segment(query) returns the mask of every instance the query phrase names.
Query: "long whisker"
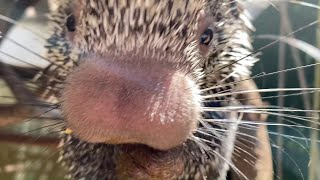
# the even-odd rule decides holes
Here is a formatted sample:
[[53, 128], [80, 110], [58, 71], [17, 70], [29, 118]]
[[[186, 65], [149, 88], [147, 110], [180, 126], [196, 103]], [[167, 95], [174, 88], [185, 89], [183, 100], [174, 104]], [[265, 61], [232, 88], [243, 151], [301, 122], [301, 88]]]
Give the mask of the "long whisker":
[[0, 20], [3, 20], [16, 26], [22, 27], [23, 28], [27, 30], [38, 37], [41, 40], [45, 41], [47, 38], [36, 32], [32, 29], [28, 27], [23, 25], [16, 21], [10, 18], [9, 17], [2, 14], [0, 14]]
[[209, 95], [205, 95], [201, 97], [204, 99], [215, 98], [229, 96], [233, 95], [249, 93], [256, 92], [271, 92], [288, 91], [312, 91], [316, 92], [320, 91], [320, 88], [273, 88], [271, 89], [262, 89], [252, 90], [236, 91], [225, 93], [220, 93]]
[[60, 64], [58, 64], [55, 62], [37, 53], [23, 45], [12, 39], [8, 37], [3, 36], [3, 37], [0, 38], [5, 39], [9, 41], [19, 47], [20, 47], [34, 55], [40, 58], [44, 61], [50, 62], [51, 63], [55, 65], [59, 68], [65, 70], [67, 70], [66, 67], [65, 67]]
[[[282, 134], [280, 134], [276, 132], [269, 131], [267, 132], [271, 135], [280, 136], [288, 139], [296, 143], [301, 147], [308, 153], [308, 150], [304, 147], [306, 146], [304, 146], [296, 140], [295, 139], [301, 140], [305, 140], [305, 139], [298, 137]], [[257, 130], [257, 127], [248, 125], [242, 125], [241, 127], [245, 129], [253, 131]], [[248, 136], [254, 137], [254, 136], [244, 133], [240, 132], [236, 132], [237, 135], [247, 136], [250, 137]], [[216, 130], [224, 133], [228, 133], [228, 131], [223, 129], [216, 129]], [[212, 128], [208, 130], [214, 129], [215, 128]]]
[[[277, 149], [281, 151], [287, 155], [296, 166], [299, 170], [302, 178], [304, 178], [303, 174], [297, 163], [295, 162], [291, 156], [280, 147], [277, 146], [273, 143], [271, 143], [272, 147], [277, 147]], [[291, 138], [294, 138], [291, 136], [282, 135], [277, 133], [271, 133], [273, 132], [269, 133], [277, 136], [279, 135], [289, 139], [296, 143], [300, 146], [305, 150], [308, 152], [304, 146], [300, 143], [297, 141]], [[245, 133], [243, 133], [237, 132], [237, 134], [245, 136], [250, 138], [257, 139], [257, 138], [251, 135], [249, 135]], [[218, 131], [226, 132], [227, 134], [227, 130], [219, 129]], [[250, 127], [249, 130], [251, 130]], [[243, 128], [245, 128], [244, 126]]]
[[317, 20], [315, 21], [314, 21], [300, 28], [299, 28], [286, 36], [283, 37], [268, 44], [251, 53], [250, 54], [243, 57], [235, 61], [230, 63], [227, 65], [220, 68], [216, 70], [212, 73], [210, 74], [214, 74], [234, 64], [238, 63], [238, 62], [243, 60], [258, 53], [263, 50], [270, 47], [279, 42], [283, 39], [282, 38], [288, 37], [301, 31], [305, 29], [315, 25], [318, 24], [319, 21]]
[[48, 113], [53, 111], [59, 108], [60, 108], [59, 102], [58, 105], [54, 106], [56, 107], [50, 108], [50, 109], [43, 112], [31, 118], [29, 118], [25, 120], [21, 121], [25, 123], [28, 122], [35, 120], [42, 117], [44, 115], [48, 114]]
[[[206, 152], [214, 154], [224, 161], [234, 170], [241, 175], [244, 179], [249, 180], [234, 164], [230, 162], [217, 152], [211, 148], [206, 144], [202, 142], [204, 140], [198, 137], [193, 136], [192, 139], [195, 142], [200, 144], [202, 144], [198, 146], [201, 147], [206, 147]], [[212, 141], [207, 142], [209, 143]]]
[[[251, 109], [249, 110], [237, 110], [237, 112], [247, 113], [256, 114], [263, 114], [275, 116], [279, 117], [283, 117], [292, 119], [299, 120], [312, 123], [316, 123], [310, 120], [315, 120], [319, 119], [316, 117], [312, 117], [302, 116], [286, 114], [282, 113], [278, 113], [272, 112], [262, 111]], [[204, 111], [211, 112], [215, 112], [214, 108], [212, 109], [210, 108], [209, 110], [205, 109]], [[230, 112], [230, 110], [223, 110], [223, 109], [219, 112]], [[215, 111], [218, 111], [219, 113], [218, 109]]]
[[[291, 136], [283, 134], [278, 133], [278, 132], [269, 131], [267, 132], [271, 135], [284, 137], [294, 142], [300, 146], [308, 155], [309, 153], [309, 152], [306, 147], [296, 140], [294, 139], [299, 139], [300, 141], [299, 137]], [[250, 125], [247, 124], [240, 124], [239, 126], [247, 130], [251, 131], [255, 132], [258, 128], [259, 127]], [[308, 139], [306, 138], [301, 138], [304, 139]]]
[[49, 125], [43, 126], [39, 128], [34, 129], [23, 133], [21, 134], [25, 135], [30, 133], [33, 132], [45, 129], [46, 128], [56, 127], [58, 125], [65, 124], [62, 122], [57, 122], [59, 123], [54, 123]]
[[262, 106], [256, 107], [258, 106], [243, 105], [245, 106], [236, 106], [218, 107], [203, 107], [202, 110], [213, 111], [213, 110], [225, 112], [228, 112], [236, 110], [250, 110], [275, 112], [305, 112], [320, 113], [320, 110], [308, 110], [293, 108], [287, 107], [269, 106]]
[[243, 79], [238, 81], [227, 83], [215, 86], [214, 86], [207, 88], [201, 90], [201, 92], [203, 92], [218, 88], [223, 88], [223, 87], [235, 85], [239, 83], [244, 81], [257, 79], [260, 78], [269, 76], [276, 75], [282, 72], [288, 72], [297, 70], [307, 68], [309, 68], [320, 65], [320, 63], [315, 63], [313, 64], [312, 64], [296, 67], [283, 70], [281, 70], [273, 72], [268, 73], [262, 72], [257, 75], [255, 75], [249, 78]]
[[289, 97], [300, 96], [306, 94], [313, 94], [318, 92], [315, 91], [305, 91], [307, 92], [292, 93], [288, 93], [284, 95], [265, 96], [261, 96], [261, 98], [239, 98], [232, 100], [222, 100], [224, 99], [208, 100], [202, 102], [223, 102], [240, 101], [257, 100], [262, 100], [273, 99], [281, 97]]
[[[220, 139], [222, 137], [220, 134], [221, 137], [217, 136], [216, 138], [216, 135], [218, 133], [214, 133], [214, 135], [210, 134], [210, 132], [211, 134], [213, 130], [214, 132], [213, 128], [209, 129], [210, 130], [203, 128], [199, 129], [197, 129], [197, 132], [204, 135], [215, 138]], [[241, 149], [244, 153], [250, 156], [251, 158], [256, 159], [256, 157], [255, 157], [251, 154], [245, 150], [240, 147], [236, 147], [238, 148]], [[242, 142], [237, 140], [236, 139], [236, 143], [238, 143], [245, 147], [249, 149], [250, 149], [252, 148]], [[221, 147], [221, 145], [211, 141], [209, 141], [210, 143], [211, 144], [217, 147]], [[236, 146], [236, 144], [234, 145]]]
[[[307, 129], [311, 130], [320, 131], [320, 129], [315, 128], [307, 126], [291, 124], [287, 124], [273, 123], [268, 122], [250, 121], [244, 121], [244, 120], [239, 123], [241, 124], [258, 125], [275, 126], [281, 126], [291, 128], [298, 128]], [[239, 122], [232, 121], [228, 119], [204, 119], [201, 121], [205, 121], [211, 123], [222, 123], [226, 124], [231, 123], [237, 123]], [[320, 140], [319, 141], [320, 143]]]

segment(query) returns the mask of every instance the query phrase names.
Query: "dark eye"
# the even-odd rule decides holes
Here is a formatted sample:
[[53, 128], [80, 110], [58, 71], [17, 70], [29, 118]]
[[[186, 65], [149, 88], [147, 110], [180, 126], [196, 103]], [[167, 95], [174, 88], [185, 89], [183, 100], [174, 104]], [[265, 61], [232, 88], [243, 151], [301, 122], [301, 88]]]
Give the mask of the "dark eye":
[[213, 38], [213, 30], [209, 28], [207, 29], [206, 29], [204, 33], [201, 35], [200, 40], [200, 44], [202, 44], [208, 46], [211, 42]]
[[70, 17], [69, 15], [66, 22], [66, 26], [69, 32], [74, 32], [76, 29], [76, 19], [74, 15], [70, 15]]

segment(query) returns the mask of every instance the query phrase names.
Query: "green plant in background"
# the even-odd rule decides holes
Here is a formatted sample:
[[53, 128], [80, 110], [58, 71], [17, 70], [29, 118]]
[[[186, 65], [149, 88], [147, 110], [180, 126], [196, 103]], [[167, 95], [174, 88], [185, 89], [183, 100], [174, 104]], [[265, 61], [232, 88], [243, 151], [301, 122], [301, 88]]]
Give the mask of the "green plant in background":
[[[271, 140], [274, 145], [273, 149], [275, 173], [275, 179], [292, 180], [308, 179], [313, 180], [317, 180], [320, 178], [319, 174], [319, 158], [317, 149], [319, 146], [317, 139], [319, 139], [318, 130], [311, 131], [311, 128], [319, 128], [315, 126], [318, 122], [317, 112], [311, 111], [310, 112], [298, 114], [302, 116], [315, 117], [302, 122], [303, 126], [313, 126], [310, 128], [304, 128], [280, 126], [269, 126], [270, 134]], [[318, 10], [301, 4], [286, 3], [283, 1], [277, 5], [278, 9], [274, 7], [270, 7], [259, 16], [255, 23], [256, 31], [255, 36], [267, 35], [277, 37], [286, 36], [295, 30], [305, 26], [317, 20]], [[273, 46], [264, 50], [260, 61], [255, 67], [253, 74], [258, 74], [262, 72], [274, 72], [285, 69], [298, 67], [316, 62], [306, 53], [301, 52], [296, 49], [287, 42], [281, 41], [279, 46]], [[281, 87], [292, 88], [300, 87], [304, 88], [311, 87], [319, 87], [319, 85], [314, 85], [315, 82], [319, 82], [319, 69], [316, 70], [312, 68], [300, 69], [296, 71], [281, 73], [276, 75], [258, 79], [257, 82], [260, 88], [277, 88]], [[292, 107], [302, 109], [313, 109], [312, 99], [319, 99], [317, 92], [311, 94], [307, 93], [294, 96], [287, 94], [283, 97], [279, 98], [279, 94], [275, 93], [271, 94], [264, 94], [264, 96], [278, 96], [274, 98], [267, 99], [272, 105], [284, 107]], [[317, 27], [312, 26], [304, 30], [293, 35], [288, 38], [295, 38], [315, 46], [317, 45], [316, 37]], [[256, 49], [270, 42], [269, 40], [259, 38], [254, 40]], [[287, 124], [289, 120], [285, 118], [278, 118], [274, 116], [269, 116], [270, 121]], [[316, 0], [304, 1], [313, 4], [317, 4]], [[296, 139], [292, 136], [301, 137]], [[314, 101], [315, 105], [318, 102]], [[312, 137], [311, 142], [309, 137]]]
[[[312, 127], [314, 128], [311, 133], [311, 147], [310, 156], [311, 162], [309, 168], [309, 180], [316, 180], [320, 178], [320, 168], [319, 170], [320, 159], [319, 150], [320, 150], [318, 141], [319, 137], [319, 132], [316, 130], [320, 127], [318, 123], [319, 123], [319, 114], [315, 112], [314, 117], [316, 118], [315, 122]], [[319, 88], [320, 88], [320, 66], [316, 66], [318, 67], [315, 67], [314, 87]], [[313, 104], [314, 110], [320, 110], [320, 98], [319, 93], [315, 93], [314, 96], [314, 102]], [[316, 30], [317, 43], [317, 47], [320, 48], [320, 24], [318, 24], [317, 31]], [[318, 11], [318, 20], [320, 20], [320, 11]], [[320, 4], [320, 0], [318, 4], [319, 6]]]

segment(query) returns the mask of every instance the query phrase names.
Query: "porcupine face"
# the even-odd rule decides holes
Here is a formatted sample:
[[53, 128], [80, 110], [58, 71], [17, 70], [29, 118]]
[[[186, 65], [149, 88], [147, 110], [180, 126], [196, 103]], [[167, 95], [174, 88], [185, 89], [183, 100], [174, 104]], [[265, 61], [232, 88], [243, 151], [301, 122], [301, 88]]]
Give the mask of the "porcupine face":
[[[81, 0], [72, 2], [62, 1], [59, 10], [52, 14], [54, 24], [54, 33], [48, 43], [48, 58], [64, 66], [64, 70], [49, 67], [56, 79], [64, 80], [64, 84], [55, 83], [53, 79], [47, 84], [64, 87], [61, 93], [62, 106], [67, 128], [72, 129], [72, 134], [64, 138], [64, 147], [61, 153], [63, 161], [68, 167], [72, 178], [101, 179], [172, 179], [185, 178], [197, 179], [207, 177], [223, 178], [228, 168], [237, 124], [225, 125], [203, 122], [203, 119], [237, 119], [237, 113], [204, 112], [203, 107], [227, 106], [231, 102], [215, 103], [213, 98], [205, 102], [201, 97], [220, 91], [212, 87], [221, 81], [229, 82], [248, 74], [248, 69], [256, 59], [252, 58], [224, 69], [227, 64], [237, 60], [244, 54], [249, 54], [250, 46], [243, 19], [239, 18], [239, 12], [235, 3], [227, 1], [179, 0], [154, 1], [150, 0], [123, 1], [119, 0]], [[215, 128], [222, 129], [224, 133], [216, 134]], [[50, 92], [52, 96], [58, 96], [54, 92]]]

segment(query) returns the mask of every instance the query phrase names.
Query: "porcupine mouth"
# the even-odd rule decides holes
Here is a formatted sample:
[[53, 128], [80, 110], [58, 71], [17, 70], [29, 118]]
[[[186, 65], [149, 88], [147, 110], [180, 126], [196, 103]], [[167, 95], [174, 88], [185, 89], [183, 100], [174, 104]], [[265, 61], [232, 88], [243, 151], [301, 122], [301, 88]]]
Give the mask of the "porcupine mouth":
[[159, 179], [176, 179], [183, 171], [185, 166], [184, 161], [185, 161], [182, 149], [182, 146], [177, 147], [164, 151], [154, 149], [149, 147], [145, 145], [137, 144], [125, 144], [121, 145], [116, 145], [120, 153], [116, 159], [117, 165], [116, 170], [117, 176], [121, 179], [125, 179], [129, 177], [136, 179], [152, 179], [149, 177], [156, 177]]
[[80, 139], [92, 143], [123, 144], [142, 145], [150, 147], [147, 151], [159, 153], [155, 150], [166, 151], [182, 145], [192, 134], [196, 130], [198, 121], [200, 117], [200, 98], [198, 89], [194, 82], [191, 78], [158, 60], [150, 59], [135, 61], [134, 57], [129, 61], [122, 60], [120, 56], [117, 60], [98, 57], [88, 56], [86, 60], [67, 78], [66, 85], [62, 95], [63, 103], [62, 109], [66, 117], [67, 126], [72, 129], [75, 136]]

